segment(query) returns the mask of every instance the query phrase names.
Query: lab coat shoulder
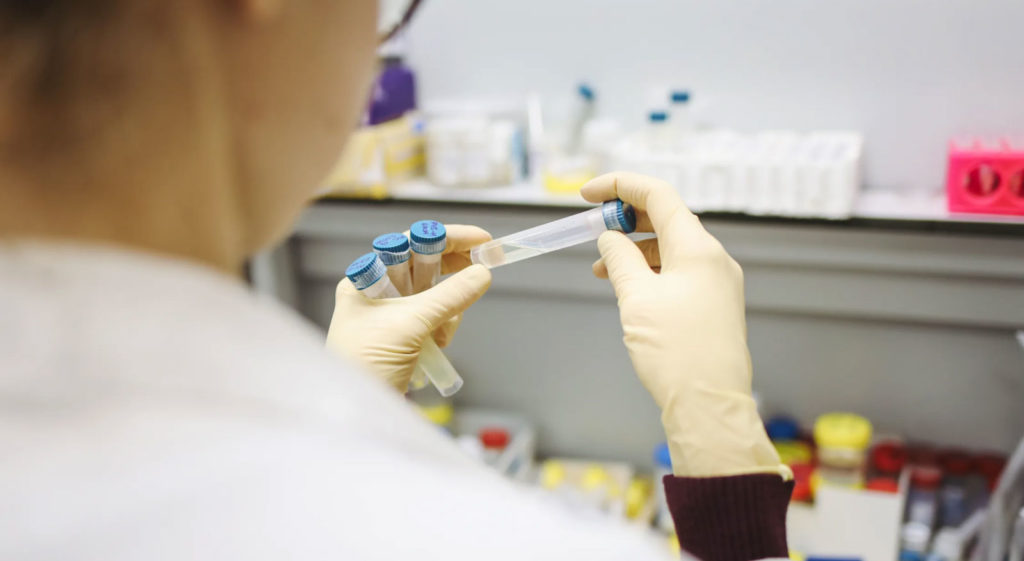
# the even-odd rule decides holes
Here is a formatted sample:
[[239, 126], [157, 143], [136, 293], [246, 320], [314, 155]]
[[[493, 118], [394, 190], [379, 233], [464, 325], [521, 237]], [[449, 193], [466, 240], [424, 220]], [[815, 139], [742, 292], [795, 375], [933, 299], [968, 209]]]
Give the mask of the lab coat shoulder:
[[0, 306], [7, 314], [0, 326], [0, 396], [9, 406], [0, 410], [0, 443], [9, 453], [0, 466], [0, 558], [157, 559], [206, 558], [307, 558], [394, 559], [409, 553], [421, 558], [561, 559], [585, 555], [592, 559], [660, 559], [664, 549], [641, 533], [604, 520], [580, 520], [542, 496], [508, 482], [468, 459], [385, 385], [323, 350], [321, 335], [294, 314], [209, 271], [146, 256], [93, 248], [33, 247], [0, 250]]

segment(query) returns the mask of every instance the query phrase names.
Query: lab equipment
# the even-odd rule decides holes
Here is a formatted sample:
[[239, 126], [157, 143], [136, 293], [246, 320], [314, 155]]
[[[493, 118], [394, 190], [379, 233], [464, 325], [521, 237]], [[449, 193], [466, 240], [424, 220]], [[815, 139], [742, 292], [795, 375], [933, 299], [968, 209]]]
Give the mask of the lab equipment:
[[422, 220], [413, 224], [410, 229], [410, 235], [413, 264], [412, 287], [414, 293], [418, 293], [433, 287], [440, 278], [441, 270], [441, 258], [446, 245], [446, 230], [442, 223], [432, 220]]
[[817, 473], [822, 483], [860, 489], [864, 484], [867, 453], [872, 433], [871, 423], [864, 417], [850, 413], [835, 412], [819, 416], [814, 427], [814, 438], [818, 448], [819, 467]]
[[653, 453], [655, 498], [657, 509], [655, 521], [657, 527], [666, 532], [674, 532], [674, 523], [670, 512], [665, 493], [663, 482], [663, 478], [672, 474], [672, 466], [670, 454], [667, 442], [663, 442], [656, 446]]
[[940, 516], [939, 527], [957, 527], [963, 523], [971, 513], [971, 507], [968, 486], [968, 479], [973, 469], [973, 462], [969, 454], [956, 450], [946, 452], [940, 456], [940, 463], [945, 473], [939, 492], [939, 510]]
[[683, 140], [693, 132], [693, 124], [689, 109], [690, 107], [691, 96], [689, 90], [672, 90], [669, 94], [669, 121], [676, 130], [679, 140]]
[[471, 250], [470, 256], [473, 263], [481, 264], [491, 269], [596, 239], [606, 230], [615, 230], [630, 234], [636, 229], [636, 216], [632, 206], [619, 200], [604, 202], [601, 206], [577, 214], [484, 243]]
[[526, 140], [527, 107], [524, 103], [495, 100], [452, 100], [432, 101], [424, 107], [426, 143], [426, 173], [431, 183], [441, 186], [481, 187], [514, 183], [525, 179], [528, 167]]
[[781, 130], [756, 133], [741, 133], [727, 130], [695, 131], [682, 143], [670, 143], [666, 151], [660, 138], [670, 139], [674, 129], [670, 117], [664, 124], [656, 111], [653, 122], [649, 113], [646, 125], [639, 135], [628, 135], [620, 141], [612, 152], [612, 168], [630, 169], [660, 178], [674, 185], [681, 193], [689, 208], [696, 210], [738, 212], [751, 214], [844, 219], [853, 215], [857, 193], [860, 189], [864, 142], [862, 134], [852, 131], [820, 131], [808, 133]]
[[408, 238], [403, 233], [388, 233], [377, 237], [373, 241], [373, 250], [387, 267], [388, 276], [402, 297], [413, 294], [413, 289], [410, 262], [410, 244]]
[[911, 484], [907, 499], [907, 510], [906, 519], [908, 523], [917, 523], [931, 529], [935, 526], [938, 509], [938, 492], [942, 479], [942, 472], [935, 466], [914, 466], [911, 471]]
[[672, 131], [669, 127], [669, 112], [659, 109], [649, 111], [648, 116], [648, 124], [644, 144], [645, 149], [650, 153], [656, 155], [667, 153], [673, 149], [673, 136]]
[[1012, 138], [1008, 137], [994, 138], [966, 137], [950, 140], [949, 147], [946, 186], [948, 209], [952, 212], [1024, 215], [1024, 136]]
[[494, 465], [499, 459], [501, 455], [508, 445], [510, 439], [509, 432], [505, 429], [501, 427], [487, 427], [480, 430], [478, 434], [481, 443], [483, 447], [483, 458], [485, 462], [490, 465]]
[[566, 155], [575, 155], [580, 149], [582, 144], [583, 130], [586, 125], [593, 117], [595, 110], [595, 95], [593, 90], [588, 84], [580, 84], [577, 89], [577, 104], [572, 118], [570, 121], [566, 149]]
[[[377, 254], [370, 252], [352, 262], [346, 271], [346, 276], [361, 293], [372, 299], [401, 297], [399, 293], [388, 277], [386, 266]], [[428, 336], [423, 343], [417, 365], [443, 396], [450, 396], [462, 388], [462, 380], [432, 338]]]

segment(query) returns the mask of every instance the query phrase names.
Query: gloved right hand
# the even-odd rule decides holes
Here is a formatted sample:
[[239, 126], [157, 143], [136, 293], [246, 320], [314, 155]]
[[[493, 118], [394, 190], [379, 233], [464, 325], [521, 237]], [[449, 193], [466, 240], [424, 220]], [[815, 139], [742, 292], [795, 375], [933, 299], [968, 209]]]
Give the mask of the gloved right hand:
[[663, 181], [640, 175], [622, 172], [603, 175], [583, 185], [582, 196], [591, 203], [619, 198], [633, 205], [637, 212], [637, 232], [655, 232], [658, 238], [635, 243], [620, 232], [608, 231], [597, 241], [602, 258], [594, 266], [595, 275], [610, 278], [618, 300], [625, 343], [637, 373], [661, 409], [675, 475], [700, 477], [772, 472], [791, 477], [767, 437], [751, 394], [752, 369], [746, 342], [744, 290], [742, 270], [683, 203], [673, 187]]

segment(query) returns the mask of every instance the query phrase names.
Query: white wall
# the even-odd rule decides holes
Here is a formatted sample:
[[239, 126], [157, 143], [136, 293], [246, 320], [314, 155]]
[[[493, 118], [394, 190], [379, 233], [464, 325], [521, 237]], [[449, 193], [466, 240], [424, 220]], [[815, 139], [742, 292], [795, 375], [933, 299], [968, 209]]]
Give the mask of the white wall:
[[595, 84], [604, 113], [641, 124], [646, 94], [652, 85], [673, 85], [691, 88], [719, 124], [746, 130], [772, 128], [855, 128], [867, 134], [866, 183], [871, 188], [925, 191], [942, 187], [946, 138], [956, 133], [1024, 132], [1024, 0], [520, 0], [427, 0], [411, 29], [412, 62], [421, 80], [421, 99], [455, 96], [521, 94], [534, 89], [548, 100], [565, 99], [581, 78]]

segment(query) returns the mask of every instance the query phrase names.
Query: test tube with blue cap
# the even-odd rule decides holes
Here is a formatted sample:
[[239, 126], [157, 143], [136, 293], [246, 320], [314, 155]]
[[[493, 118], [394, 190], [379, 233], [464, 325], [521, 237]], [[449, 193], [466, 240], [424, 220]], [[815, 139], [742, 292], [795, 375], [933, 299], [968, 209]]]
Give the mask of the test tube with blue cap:
[[472, 262], [483, 265], [491, 269], [568, 247], [595, 240], [605, 231], [614, 230], [629, 234], [634, 232], [636, 227], [636, 215], [632, 206], [617, 199], [604, 203], [600, 206], [580, 213], [496, 239], [473, 248], [470, 253]]
[[402, 296], [407, 296], [413, 294], [413, 288], [410, 264], [410, 243], [405, 234], [396, 232], [381, 235], [374, 239], [372, 245], [375, 252], [386, 266], [388, 275], [392, 283]]
[[[387, 272], [387, 267], [377, 254], [370, 252], [352, 262], [346, 271], [346, 275], [356, 288], [364, 295], [372, 299], [400, 297], [400, 293], [391, 281]], [[463, 381], [434, 341], [432, 337], [428, 335], [421, 348], [418, 366], [442, 395], [447, 397], [454, 394], [461, 388]]]
[[413, 268], [412, 286], [414, 294], [433, 287], [439, 280], [441, 273], [441, 260], [442, 254], [446, 247], [446, 230], [443, 224], [434, 220], [421, 220], [413, 224], [410, 228], [410, 244], [413, 257]]

